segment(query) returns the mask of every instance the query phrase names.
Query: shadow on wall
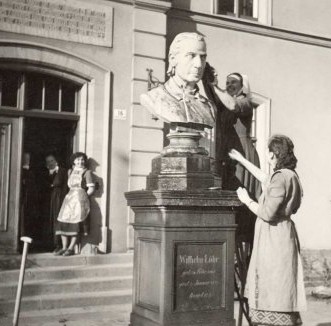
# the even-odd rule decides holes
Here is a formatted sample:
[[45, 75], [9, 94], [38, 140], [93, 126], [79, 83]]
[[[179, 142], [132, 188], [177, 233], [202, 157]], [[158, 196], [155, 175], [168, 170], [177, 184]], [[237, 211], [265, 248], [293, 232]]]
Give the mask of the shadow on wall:
[[93, 178], [95, 185], [95, 189], [94, 193], [90, 198], [90, 202], [91, 210], [89, 216], [89, 233], [87, 236], [83, 236], [82, 241], [82, 253], [90, 254], [94, 254], [97, 252], [98, 246], [101, 240], [101, 235], [102, 217], [101, 210], [99, 204], [98, 199], [101, 198], [104, 192], [104, 186], [103, 179], [101, 178], [95, 173], [96, 169], [99, 165], [97, 161], [92, 158], [88, 158], [88, 168], [92, 171]]
[[190, 10], [191, 6], [191, 0], [180, 0], [180, 8], [183, 9]]

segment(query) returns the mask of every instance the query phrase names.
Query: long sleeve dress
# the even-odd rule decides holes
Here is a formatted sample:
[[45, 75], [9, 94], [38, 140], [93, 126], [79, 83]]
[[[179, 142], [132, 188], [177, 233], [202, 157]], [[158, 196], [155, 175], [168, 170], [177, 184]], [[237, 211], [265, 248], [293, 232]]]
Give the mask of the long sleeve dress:
[[294, 223], [291, 219], [291, 215], [297, 211], [301, 204], [302, 188], [298, 176], [294, 171], [287, 169], [280, 169], [271, 175], [260, 198], [255, 228], [254, 243], [247, 279], [246, 294], [249, 303], [251, 319], [254, 325], [302, 325], [299, 312], [306, 309], [306, 302], [303, 279], [303, 274], [298, 237]]

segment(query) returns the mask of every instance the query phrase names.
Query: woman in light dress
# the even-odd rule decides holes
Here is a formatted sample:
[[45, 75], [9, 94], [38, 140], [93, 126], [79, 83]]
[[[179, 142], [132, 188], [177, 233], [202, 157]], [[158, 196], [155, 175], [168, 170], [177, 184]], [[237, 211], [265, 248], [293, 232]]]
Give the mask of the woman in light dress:
[[86, 236], [88, 231], [87, 219], [90, 209], [90, 204], [89, 197], [93, 194], [95, 187], [92, 177], [92, 172], [86, 168], [87, 160], [86, 153], [78, 152], [72, 155], [71, 160], [73, 168], [68, 171], [68, 185], [70, 189], [63, 202], [57, 219], [58, 223], [56, 234], [61, 236], [62, 244], [62, 249], [54, 254], [57, 255], [69, 256], [74, 255], [74, 248], [77, 242], [79, 234], [83, 232]]
[[302, 324], [299, 311], [306, 310], [306, 301], [304, 289], [302, 264], [301, 262], [299, 241], [294, 223], [290, 216], [296, 213], [300, 206], [303, 193], [299, 177], [295, 171], [297, 160], [294, 154], [294, 145], [288, 137], [281, 135], [276, 135], [270, 138], [268, 146], [269, 150], [268, 161], [274, 172], [269, 176], [245, 158], [238, 151], [232, 150], [229, 154], [230, 158], [238, 162], [251, 173], [261, 182], [263, 191], [258, 201], [253, 200], [245, 188], [238, 188], [237, 193], [239, 198], [257, 217], [255, 227], [254, 244], [247, 279], [246, 293], [250, 309], [250, 317], [253, 325], [281, 325], [293, 326]]

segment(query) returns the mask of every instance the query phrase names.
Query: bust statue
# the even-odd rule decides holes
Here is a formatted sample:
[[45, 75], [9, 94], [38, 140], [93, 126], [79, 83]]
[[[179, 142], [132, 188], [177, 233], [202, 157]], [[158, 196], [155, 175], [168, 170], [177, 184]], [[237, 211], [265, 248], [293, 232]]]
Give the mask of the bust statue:
[[206, 98], [200, 94], [197, 84], [201, 79], [203, 74], [206, 62], [206, 43], [203, 37], [196, 33], [180, 33], [175, 38], [170, 46], [168, 59], [169, 61], [169, 67], [167, 73], [169, 77], [168, 81], [164, 84], [157, 87], [140, 96], [141, 104], [149, 110], [156, 117], [166, 122], [179, 125], [201, 128], [207, 127], [212, 128], [215, 123], [215, 109], [213, 104]]

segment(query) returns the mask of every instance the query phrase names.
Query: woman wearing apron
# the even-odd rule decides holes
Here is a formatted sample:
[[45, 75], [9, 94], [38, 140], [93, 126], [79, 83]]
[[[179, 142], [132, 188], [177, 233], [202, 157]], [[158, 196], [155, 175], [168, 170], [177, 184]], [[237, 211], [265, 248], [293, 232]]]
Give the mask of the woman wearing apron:
[[71, 160], [73, 168], [68, 171], [68, 181], [69, 191], [64, 200], [57, 219], [58, 221], [58, 226], [56, 231], [56, 235], [60, 235], [62, 242], [62, 249], [54, 254], [57, 255], [69, 256], [74, 255], [74, 246], [76, 245], [79, 234], [83, 232], [87, 234], [87, 219], [90, 209], [90, 205], [89, 196], [93, 194], [95, 187], [92, 177], [91, 171], [86, 168], [87, 158], [86, 153], [78, 152], [72, 155]]

